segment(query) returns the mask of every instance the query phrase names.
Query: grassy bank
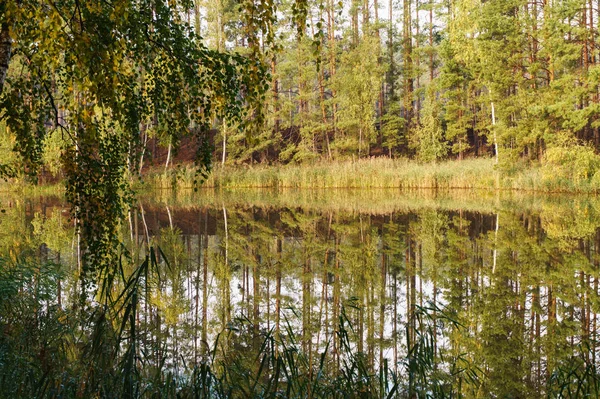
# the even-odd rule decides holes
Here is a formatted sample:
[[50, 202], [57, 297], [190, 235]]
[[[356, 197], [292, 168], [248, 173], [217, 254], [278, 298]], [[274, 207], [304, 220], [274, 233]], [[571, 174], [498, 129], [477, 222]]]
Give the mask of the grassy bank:
[[[582, 176], [565, 167], [559, 173], [550, 165], [524, 166], [516, 165], [510, 168], [499, 168], [491, 158], [468, 159], [460, 161], [456, 160], [425, 164], [405, 159], [374, 158], [355, 161], [321, 162], [312, 164], [271, 166], [261, 165], [229, 166], [223, 167], [217, 165], [202, 187], [223, 188], [270, 188], [274, 189], [293, 188], [318, 188], [322, 189], [339, 188], [375, 189], [388, 188], [413, 189], [453, 189], [518, 190], [548, 192], [577, 192], [596, 193], [600, 188], [600, 179], [596, 175]], [[145, 180], [153, 188], [171, 188], [175, 185], [179, 188], [191, 188], [195, 179], [194, 168], [187, 166], [180, 166], [168, 174], [159, 172], [150, 174]]]
[[[516, 164], [500, 167], [490, 158], [455, 160], [433, 163], [421, 163], [406, 159], [375, 158], [307, 164], [215, 166], [209, 176], [199, 187], [206, 188], [231, 189], [257, 188], [278, 190], [287, 189], [352, 189], [455, 190], [485, 190], [522, 191], [546, 193], [600, 193], [600, 156], [597, 167], [583, 166], [575, 162], [532, 164]], [[162, 168], [146, 172], [141, 181], [134, 178], [134, 188], [138, 191], [147, 191], [155, 189], [191, 189], [199, 186], [194, 183], [200, 180], [192, 164], [176, 165], [166, 173]], [[41, 195], [60, 195], [65, 192], [62, 182], [39, 186], [21, 181], [0, 182], [0, 192], [11, 192], [28, 196]]]
[[[216, 166], [203, 186], [208, 187], [239, 188], [441, 188], [485, 188], [494, 186], [494, 165], [490, 160], [482, 159], [459, 162], [447, 162], [435, 164], [420, 164], [406, 160], [396, 160], [385, 158], [375, 158], [355, 161], [323, 162], [311, 164], [268, 166], [267, 165], [227, 167]], [[172, 185], [174, 175], [153, 174], [149, 180], [151, 186], [166, 188]], [[179, 179], [179, 184], [191, 186], [194, 180], [191, 168], [181, 168], [173, 172]]]
[[17, 181], [0, 181], [0, 193], [7, 195], [16, 195], [27, 198], [38, 196], [63, 196], [65, 192], [64, 186], [61, 182], [50, 184], [37, 185], [24, 181], [21, 180]]

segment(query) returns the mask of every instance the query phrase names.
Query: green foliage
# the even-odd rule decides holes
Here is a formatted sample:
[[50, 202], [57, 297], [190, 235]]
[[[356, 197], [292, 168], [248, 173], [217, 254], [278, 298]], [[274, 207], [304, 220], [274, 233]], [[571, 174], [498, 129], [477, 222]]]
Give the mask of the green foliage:
[[[14, 150], [20, 155], [19, 167], [29, 175], [36, 175], [44, 161], [52, 173], [62, 171], [65, 175], [67, 194], [83, 238], [86, 271], [94, 275], [98, 269], [114, 261], [113, 255], [118, 243], [116, 232], [124, 213], [129, 192], [128, 169], [137, 170], [143, 125], [153, 125], [149, 132], [176, 146], [195, 124], [200, 143], [197, 154], [200, 174], [205, 175], [211, 161], [206, 155], [210, 145], [204, 134], [216, 116], [248, 125], [261, 122], [259, 112], [265, 88], [261, 82], [266, 72], [258, 58], [260, 49], [255, 39], [250, 56], [215, 51], [207, 49], [181, 17], [193, 4], [188, 1], [162, 3], [149, 0], [113, 3], [68, 1], [56, 3], [39, 0], [25, 0], [1, 6], [2, 22], [10, 31], [14, 56], [10, 60], [8, 76], [0, 100], [3, 121], [15, 136]], [[248, 17], [249, 38], [269, 31], [272, 5], [251, 2], [243, 5]], [[252, 16], [254, 7], [261, 10], [260, 16]], [[253, 118], [243, 118], [249, 111]]]
[[400, 105], [393, 102], [381, 120], [382, 122], [381, 133], [383, 141], [382, 145], [388, 149], [388, 155], [392, 156], [394, 151], [399, 145], [404, 144], [406, 140], [402, 135], [405, 125], [405, 119], [400, 116]]
[[597, 183], [597, 176], [600, 169], [600, 158], [591, 146], [583, 145], [564, 145], [549, 148], [546, 152], [542, 164], [543, 182], [549, 186], [558, 188], [562, 186], [568, 187], [568, 182], [576, 186], [582, 183], [592, 180]]
[[410, 138], [410, 146], [415, 149], [419, 160], [426, 162], [431, 162], [439, 160], [446, 156], [447, 152], [447, 145], [444, 140], [441, 117], [433, 97], [435, 94], [433, 90], [429, 90], [425, 100], [425, 104], [423, 108], [419, 126], [415, 130]]
[[357, 46], [352, 47], [343, 53], [340, 62], [339, 70], [334, 83], [334, 87], [337, 93], [336, 101], [340, 108], [339, 125], [345, 131], [344, 140], [349, 141], [340, 146], [341, 153], [347, 155], [356, 151], [359, 158], [369, 154], [370, 144], [376, 139], [375, 122], [376, 111], [374, 105], [381, 86], [385, 70], [372, 55], [379, 45], [374, 36], [365, 35]]

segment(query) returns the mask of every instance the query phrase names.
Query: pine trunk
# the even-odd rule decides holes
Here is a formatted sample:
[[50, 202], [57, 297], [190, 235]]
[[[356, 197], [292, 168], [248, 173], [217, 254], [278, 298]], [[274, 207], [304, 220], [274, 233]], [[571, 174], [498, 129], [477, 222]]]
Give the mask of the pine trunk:
[[10, 59], [11, 59], [12, 49], [12, 41], [9, 34], [9, 26], [6, 22], [1, 24], [0, 31], [0, 93], [2, 93]]

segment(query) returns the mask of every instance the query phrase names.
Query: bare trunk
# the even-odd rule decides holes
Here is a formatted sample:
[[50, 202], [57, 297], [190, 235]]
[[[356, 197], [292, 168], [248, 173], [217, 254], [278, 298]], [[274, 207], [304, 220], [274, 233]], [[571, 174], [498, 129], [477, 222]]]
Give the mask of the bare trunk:
[[[377, 62], [379, 66], [381, 63], [381, 42], [379, 22], [378, 7], [378, 1], [374, 0], [374, 15], [376, 28], [375, 35], [376, 35], [378, 48], [377, 47], [378, 57]], [[379, 126], [381, 130], [381, 119], [383, 115], [384, 99], [384, 85], [385, 84], [381, 83], [379, 92], [378, 105], [378, 110]]]
[[412, 124], [413, 111], [413, 94], [414, 86], [412, 66], [413, 62], [412, 55], [411, 7], [410, 0], [404, 0], [403, 9], [403, 42], [404, 54], [403, 61], [404, 67], [403, 71], [404, 91], [404, 98], [403, 102], [404, 110], [404, 114], [406, 122], [406, 129], [409, 130]]
[[388, 91], [389, 99], [394, 99], [394, 73], [395, 69], [394, 60], [393, 35], [393, 4], [392, 0], [389, 0], [388, 7], [388, 45], [389, 59], [388, 84]]
[[172, 146], [171, 141], [169, 141], [167, 157], [165, 165], [165, 173], [167, 173], [169, 164], [170, 163], [171, 155]]
[[223, 166], [225, 165], [226, 157], [226, 144], [227, 140], [226, 129], [226, 125], [227, 124], [223, 123], [222, 140], [222, 162], [221, 162]]
[[7, 23], [2, 23], [0, 31], [0, 93], [2, 93], [5, 80], [12, 51], [12, 42], [9, 33], [9, 27]]
[[433, 81], [434, 77], [434, 66], [433, 43], [433, 0], [430, 0], [429, 9], [429, 50], [430, 54], [429, 65], [430, 72], [429, 70], [430, 78], [430, 83]]
[[278, 80], [276, 74], [276, 70], [277, 60], [274, 54], [271, 61], [271, 65], [272, 85], [272, 90], [274, 110], [275, 115], [274, 118], [274, 130], [276, 134], [278, 134], [280, 125], [279, 114], [279, 89]]
[[194, 3], [194, 24], [195, 32], [197, 36], [200, 36], [201, 32], [201, 22], [200, 5], [201, 1], [199, 0], [195, 0]]
[[494, 103], [492, 101], [491, 105], [492, 119], [492, 124], [494, 131], [493, 136], [494, 140], [495, 156], [495, 162], [497, 165], [499, 161], [498, 146], [496, 132], [495, 126], [496, 124]]
[[143, 135], [144, 135], [142, 148], [140, 157], [139, 168], [139, 175], [141, 176], [142, 174], [144, 159], [145, 154], [148, 140], [147, 128], [144, 124], [143, 128], [144, 132]]

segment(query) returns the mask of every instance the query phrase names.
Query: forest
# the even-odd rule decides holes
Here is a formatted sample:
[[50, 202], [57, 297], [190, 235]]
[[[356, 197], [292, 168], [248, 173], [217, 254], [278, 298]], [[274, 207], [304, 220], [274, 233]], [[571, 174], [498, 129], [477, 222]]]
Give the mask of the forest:
[[[78, 2], [58, 2], [61, 7], [35, 10], [36, 1], [29, 0], [5, 14], [16, 21], [26, 16], [47, 21], [45, 28], [17, 23], [10, 35], [22, 34], [24, 40], [39, 40], [40, 53], [15, 40], [8, 68], [3, 106], [7, 111], [2, 128], [3, 169], [30, 173], [42, 165], [46, 174], [61, 175], [60, 155], [72, 144], [73, 117], [81, 111], [129, 133], [119, 136], [129, 170], [141, 173], [149, 163], [171, 167], [174, 158], [191, 163], [199, 154], [203, 163], [241, 164], [246, 163], [284, 164], [375, 157], [411, 158], [422, 162], [490, 156], [505, 169], [544, 164], [564, 170], [565, 178], [592, 179], [600, 164], [596, 153], [600, 145], [598, 114], [598, 21], [600, 13], [596, 4], [585, 0], [535, 1], [388, 1], [317, 1], [239, 2], [232, 0], [184, 1], [162, 8], [150, 0], [146, 6], [164, 14], [165, 28], [177, 28], [161, 38], [169, 30], [145, 32], [148, 37], [102, 36], [102, 29], [134, 29], [151, 22], [153, 16], [144, 14], [118, 19], [101, 7], [78, 8]], [[199, 44], [195, 55], [205, 67], [197, 72], [183, 68], [194, 41]], [[74, 77], [68, 68], [89, 68], [89, 74]], [[111, 109], [112, 116], [85, 105], [98, 104]], [[122, 114], [118, 116], [119, 95], [138, 106], [120, 104]], [[26, 101], [29, 111], [15, 104], [15, 96]], [[15, 148], [28, 166], [9, 154]], [[113, 89], [102, 88], [104, 77], [112, 81]], [[59, 20], [75, 35], [64, 35]], [[113, 67], [95, 70], [108, 61]], [[252, 14], [249, 10], [255, 6], [263, 11]], [[202, 74], [192, 84], [193, 73]], [[170, 52], [176, 66], [167, 61]], [[28, 133], [18, 131], [29, 124]]]
[[0, 329], [0, 398], [105, 398], [368, 398], [597, 397], [600, 393], [598, 328], [600, 263], [600, 101], [599, 2], [580, 0], [388, 0], [0, 0]]

